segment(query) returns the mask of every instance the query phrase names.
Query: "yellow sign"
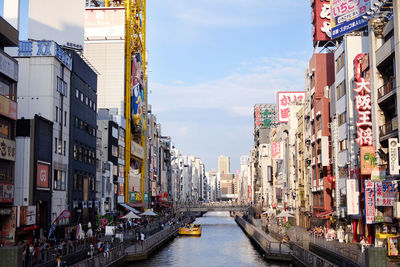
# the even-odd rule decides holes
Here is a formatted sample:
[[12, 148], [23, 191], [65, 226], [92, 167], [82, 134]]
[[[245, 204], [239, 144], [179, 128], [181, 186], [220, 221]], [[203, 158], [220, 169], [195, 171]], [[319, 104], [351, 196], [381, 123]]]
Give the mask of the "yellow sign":
[[142, 200], [142, 196], [140, 192], [136, 192], [136, 201], [141, 201]]

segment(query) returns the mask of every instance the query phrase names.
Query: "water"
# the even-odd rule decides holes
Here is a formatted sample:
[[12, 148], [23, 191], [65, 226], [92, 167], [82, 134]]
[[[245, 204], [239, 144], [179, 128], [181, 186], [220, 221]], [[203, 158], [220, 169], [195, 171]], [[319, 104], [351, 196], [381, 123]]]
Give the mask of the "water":
[[179, 266], [202, 267], [225, 266], [231, 267], [236, 266], [291, 266], [287, 264], [277, 263], [273, 263], [265, 261], [233, 219], [228, 212], [210, 212], [201, 217], [196, 219], [195, 223], [202, 224], [202, 233], [201, 237], [177, 237], [170, 243], [165, 246], [158, 252], [152, 255], [148, 260], [134, 263], [130, 263], [125, 266]]

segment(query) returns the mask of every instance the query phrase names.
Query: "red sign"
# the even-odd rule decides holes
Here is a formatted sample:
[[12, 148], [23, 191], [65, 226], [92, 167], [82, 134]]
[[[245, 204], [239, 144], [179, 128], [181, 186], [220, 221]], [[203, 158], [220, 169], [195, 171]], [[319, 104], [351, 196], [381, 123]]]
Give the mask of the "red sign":
[[356, 122], [357, 132], [357, 138], [354, 140], [361, 146], [373, 146], [372, 133], [371, 110], [371, 96], [370, 83], [368, 79], [361, 76], [361, 64], [364, 58], [368, 54], [361, 53], [356, 56], [354, 60], [355, 80], [356, 88], [353, 89], [353, 91], [358, 94], [355, 97], [355, 106], [358, 112], [358, 122]]
[[371, 180], [366, 180], [365, 183], [365, 208], [366, 224], [373, 224], [375, 221], [375, 195], [374, 182], [370, 181]]
[[61, 212], [59, 216], [54, 220], [53, 224], [60, 220], [64, 220], [70, 218], [71, 216], [71, 212], [68, 210], [63, 210], [65, 211]]
[[311, 4], [312, 12], [313, 37], [314, 46], [318, 41], [326, 41], [331, 40], [331, 11], [330, 0], [312, 0], [312, 6]]
[[14, 184], [0, 183], [0, 203], [13, 203], [14, 201]]
[[50, 165], [46, 163], [44, 163], [38, 162], [37, 165], [37, 179], [36, 177], [37, 187], [39, 189], [49, 189], [49, 177]]

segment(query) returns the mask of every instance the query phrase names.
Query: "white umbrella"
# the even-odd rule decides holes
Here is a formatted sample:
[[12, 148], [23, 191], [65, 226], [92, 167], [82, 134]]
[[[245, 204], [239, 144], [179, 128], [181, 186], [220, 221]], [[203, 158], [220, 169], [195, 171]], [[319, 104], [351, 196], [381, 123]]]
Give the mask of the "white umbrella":
[[146, 210], [146, 211], [140, 214], [140, 215], [145, 216], [159, 216], [151, 210]]
[[138, 219], [141, 217], [135, 214], [131, 211], [132, 212], [130, 212], [121, 218], [126, 219]]
[[270, 209], [266, 210], [268, 211], [263, 212], [263, 214], [275, 214], [275, 211]]
[[293, 217], [295, 216], [285, 211], [281, 212], [279, 215], [275, 216], [278, 218], [283, 217]]

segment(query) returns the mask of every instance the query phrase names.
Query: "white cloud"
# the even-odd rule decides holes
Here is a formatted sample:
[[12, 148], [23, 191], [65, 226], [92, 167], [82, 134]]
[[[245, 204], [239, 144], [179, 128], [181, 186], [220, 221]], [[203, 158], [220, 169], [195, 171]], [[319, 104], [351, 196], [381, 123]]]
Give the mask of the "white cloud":
[[151, 101], [156, 113], [169, 110], [197, 108], [198, 109], [221, 109], [236, 116], [248, 116], [252, 114], [252, 109], [255, 103], [275, 103], [275, 92], [291, 90], [299, 91], [304, 90], [304, 71], [306, 66], [306, 62], [294, 59], [286, 58], [269, 58], [261, 60], [258, 64], [253, 64], [252, 69], [247, 69], [248, 73], [233, 73], [227, 76], [217, 80], [205, 81], [201, 83], [192, 85], [163, 84], [150, 82], [150, 88], [153, 92]]

